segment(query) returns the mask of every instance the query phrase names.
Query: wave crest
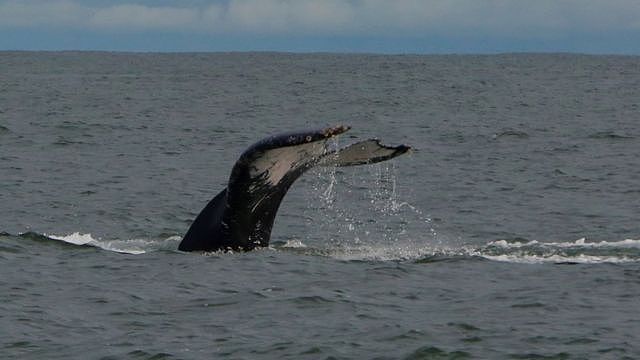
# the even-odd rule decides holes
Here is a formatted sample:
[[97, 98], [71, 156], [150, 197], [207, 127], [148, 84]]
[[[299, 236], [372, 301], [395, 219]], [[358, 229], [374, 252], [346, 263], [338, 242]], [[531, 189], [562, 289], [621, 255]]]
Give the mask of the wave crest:
[[628, 239], [617, 241], [607, 241], [589, 242], [584, 237], [574, 241], [564, 242], [516, 241], [499, 240], [490, 242], [485, 246], [475, 251], [477, 255], [490, 260], [523, 263], [617, 263], [640, 262], [640, 240]]
[[81, 246], [91, 246], [110, 251], [129, 254], [142, 254], [147, 252], [175, 248], [174, 243], [180, 240], [180, 236], [171, 236], [163, 240], [141, 239], [109, 240], [105, 240], [98, 238], [94, 238], [92, 234], [85, 234], [77, 232], [67, 235], [58, 235], [44, 234], [47, 238]]

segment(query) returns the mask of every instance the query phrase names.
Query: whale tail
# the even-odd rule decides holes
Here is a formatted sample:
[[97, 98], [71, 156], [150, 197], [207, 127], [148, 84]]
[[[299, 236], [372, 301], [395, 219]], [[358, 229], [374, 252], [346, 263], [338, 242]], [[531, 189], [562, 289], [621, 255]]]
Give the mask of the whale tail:
[[186, 251], [249, 250], [259, 246], [268, 246], [275, 216], [282, 200], [293, 182], [309, 169], [315, 166], [350, 166], [375, 163], [391, 159], [407, 152], [411, 148], [405, 145], [392, 147], [381, 144], [379, 140], [372, 139], [359, 142], [338, 150], [327, 150], [327, 140], [349, 130], [347, 126], [337, 126], [318, 130], [286, 133], [265, 138], [248, 148], [240, 157], [232, 169], [227, 188], [210, 201], [194, 221], [179, 246], [179, 250]]
[[341, 167], [367, 164], [371, 164], [391, 159], [405, 153], [410, 150], [410, 146], [402, 145], [392, 147], [381, 144], [380, 140], [376, 139], [371, 139], [355, 143], [334, 152], [330, 152], [321, 159], [318, 165], [323, 166], [337, 166]]

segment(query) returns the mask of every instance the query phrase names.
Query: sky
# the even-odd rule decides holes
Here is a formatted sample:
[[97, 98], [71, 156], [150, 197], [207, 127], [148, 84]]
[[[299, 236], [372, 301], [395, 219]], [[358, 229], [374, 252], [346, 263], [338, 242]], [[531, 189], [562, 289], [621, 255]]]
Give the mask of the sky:
[[569, 52], [599, 54], [640, 54], [640, 0], [231, 0], [0, 0], [0, 50], [83, 50], [179, 52], [190, 51], [262, 51], [418, 54], [532, 52]]

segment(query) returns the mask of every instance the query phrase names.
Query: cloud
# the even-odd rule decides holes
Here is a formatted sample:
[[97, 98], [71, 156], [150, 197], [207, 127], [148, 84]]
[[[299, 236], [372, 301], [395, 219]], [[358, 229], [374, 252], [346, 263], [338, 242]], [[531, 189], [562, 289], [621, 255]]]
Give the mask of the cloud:
[[45, 27], [79, 29], [115, 30], [120, 31], [152, 29], [165, 30], [193, 30], [203, 21], [205, 12], [201, 9], [193, 8], [150, 6], [135, 4], [123, 4], [108, 6], [88, 6], [79, 1], [60, 0], [48, 1], [30, 1], [10, 1], [0, 2], [0, 27], [19, 27], [23, 28], [36, 27]]
[[431, 33], [461, 35], [465, 34], [542, 36], [559, 32], [640, 31], [640, 0], [542, 0], [525, 2], [516, 0], [394, 0], [229, 0], [207, 1], [201, 0], [147, 1], [43, 0], [0, 1], [0, 27], [42, 28], [51, 27], [105, 31], [129, 31], [152, 30], [237, 34], [334, 35], [422, 35]]
[[26, 1], [10, 1], [0, 3], [0, 27], [22, 27], [45, 26], [79, 26], [84, 22], [85, 10], [82, 6], [74, 2], [68, 1], [34, 2]]
[[352, 25], [357, 19], [356, 13], [357, 9], [350, 1], [330, 0], [301, 0], [295, 1], [273, 0], [235, 0], [228, 3], [225, 21], [227, 28], [242, 32], [265, 32], [275, 33], [300, 32], [313, 32], [332, 33], [351, 30]]
[[200, 13], [197, 9], [165, 7], [153, 7], [131, 4], [126, 4], [99, 9], [95, 9], [91, 11], [91, 15], [88, 19], [88, 25], [98, 28], [109, 29], [157, 29], [174, 30], [187, 29], [200, 22]]

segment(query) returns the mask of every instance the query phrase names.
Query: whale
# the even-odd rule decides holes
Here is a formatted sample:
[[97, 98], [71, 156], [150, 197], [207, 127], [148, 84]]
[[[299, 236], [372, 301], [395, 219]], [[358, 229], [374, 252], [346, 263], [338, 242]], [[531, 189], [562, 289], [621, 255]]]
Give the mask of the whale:
[[317, 166], [326, 166], [339, 167], [372, 164], [391, 159], [408, 152], [411, 148], [406, 145], [391, 146], [383, 145], [379, 139], [374, 138], [354, 143], [343, 148], [333, 149], [329, 140], [350, 130], [349, 126], [339, 125], [320, 129], [288, 132], [269, 136], [255, 143], [242, 153], [233, 167], [226, 187], [211, 200], [194, 220], [179, 245], [178, 250], [185, 251], [215, 252], [220, 251], [248, 251], [269, 245], [273, 225], [279, 207], [288, 190], [297, 179], [310, 169]]

